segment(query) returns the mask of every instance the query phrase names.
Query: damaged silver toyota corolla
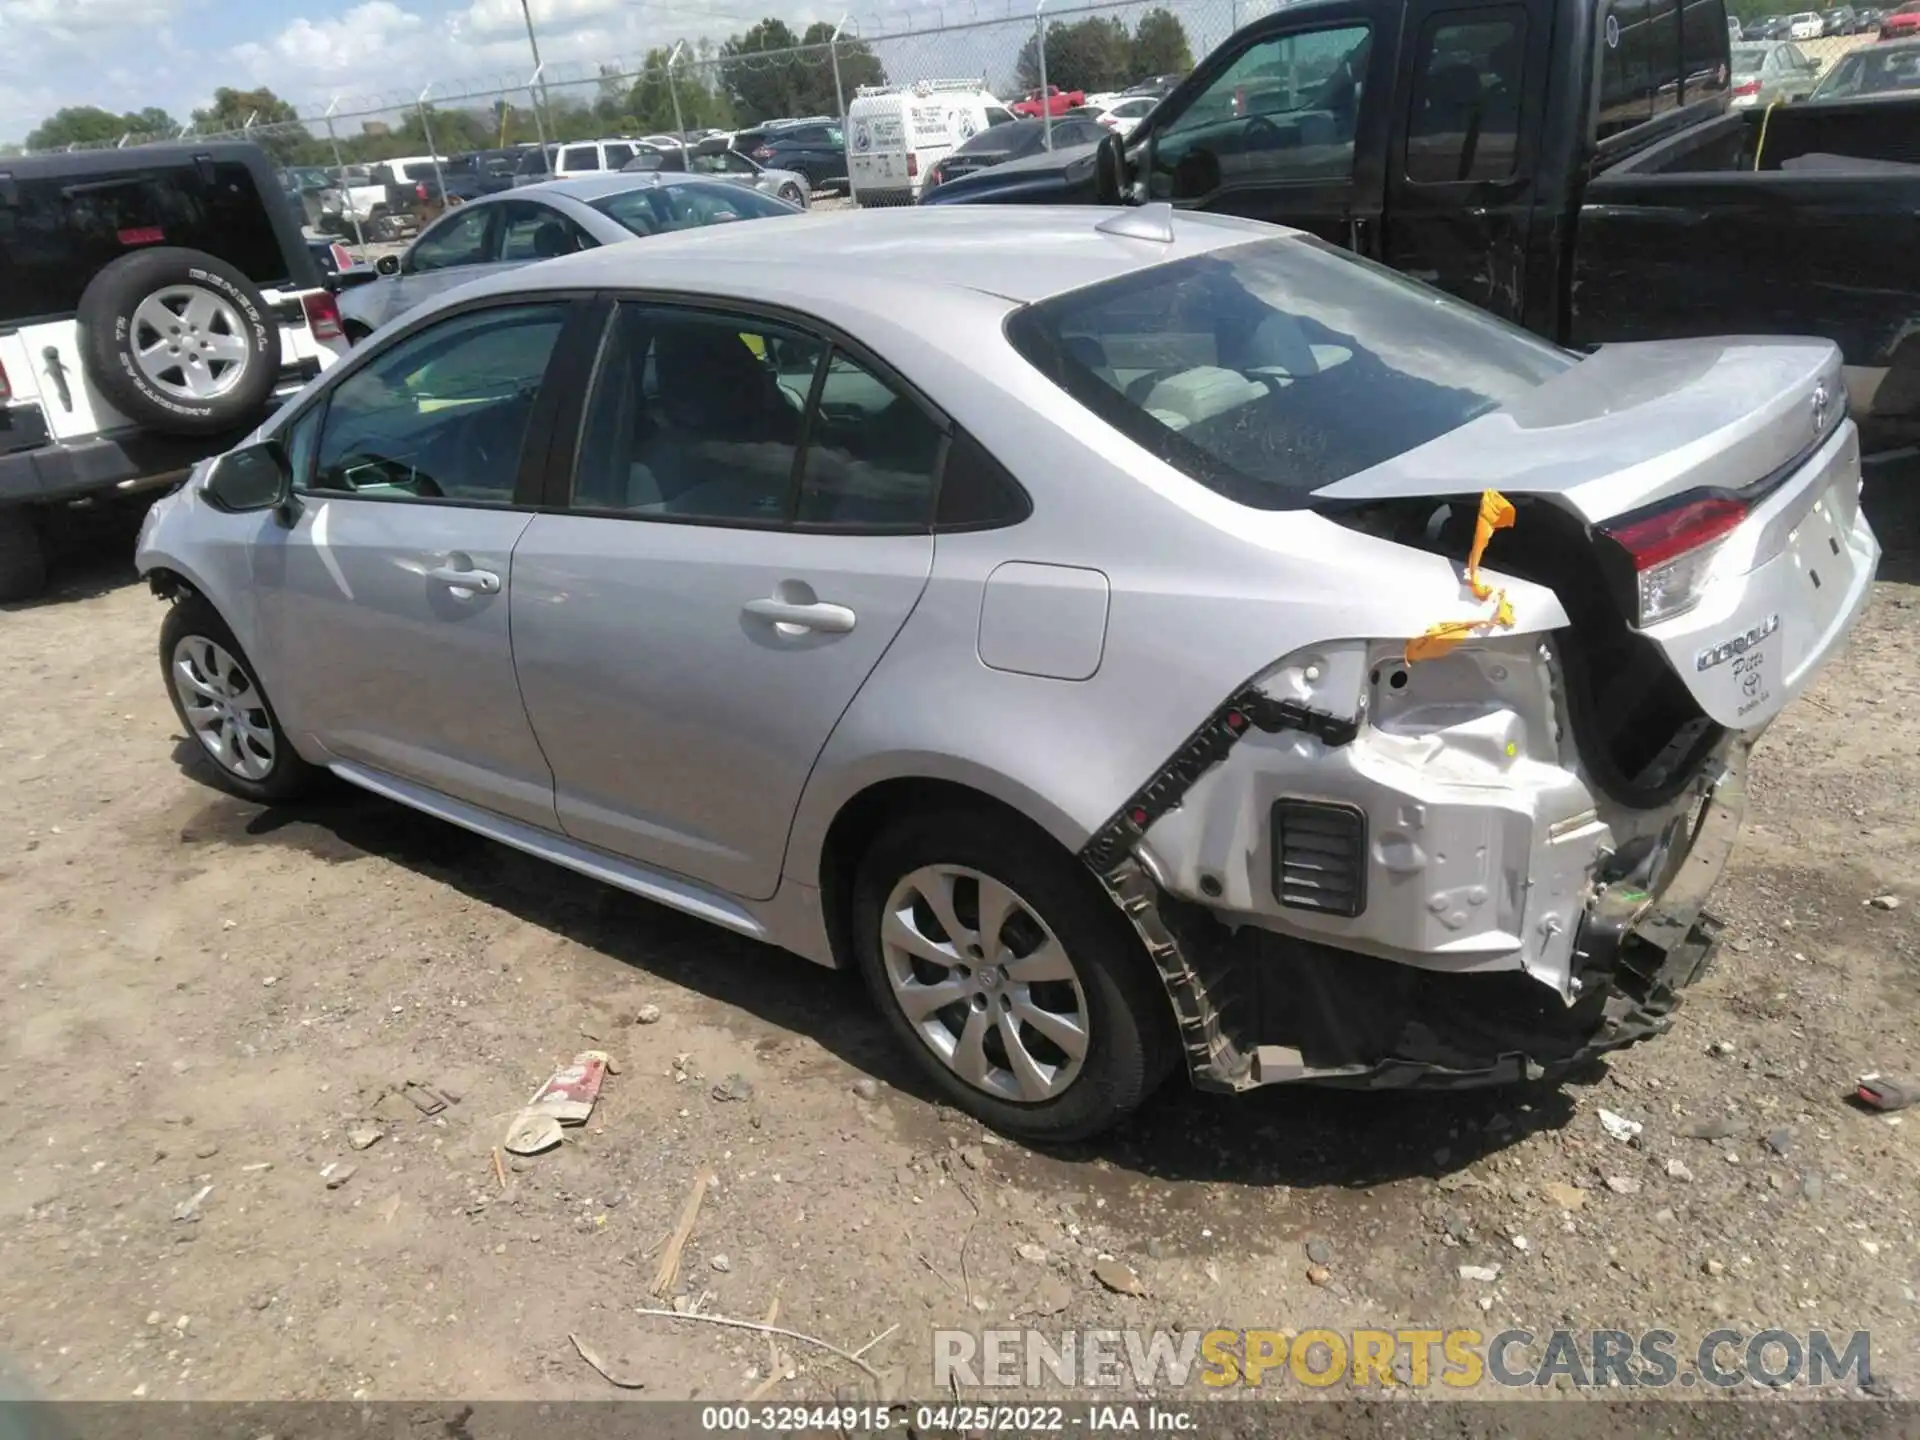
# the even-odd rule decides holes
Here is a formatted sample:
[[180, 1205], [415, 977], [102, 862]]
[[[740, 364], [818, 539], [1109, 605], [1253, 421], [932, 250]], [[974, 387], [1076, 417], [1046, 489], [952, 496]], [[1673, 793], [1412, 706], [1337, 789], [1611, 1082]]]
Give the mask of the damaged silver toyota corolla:
[[1835, 348], [1820, 340], [1734, 339], [1613, 347], [1582, 359], [1307, 237], [1221, 216], [959, 208], [807, 217], [684, 236], [575, 256], [460, 290], [384, 332], [152, 513], [138, 563], [171, 605], [160, 660], [182, 720], [229, 789], [272, 801], [325, 772], [818, 962], [860, 967], [891, 1026], [945, 1096], [1006, 1131], [1043, 1139], [1087, 1136], [1117, 1120], [1181, 1063], [1201, 1086], [1474, 1084], [1540, 1076], [1659, 1031], [1714, 947], [1706, 901], [1738, 826], [1747, 747], [1838, 647], [1863, 605], [1877, 560]]

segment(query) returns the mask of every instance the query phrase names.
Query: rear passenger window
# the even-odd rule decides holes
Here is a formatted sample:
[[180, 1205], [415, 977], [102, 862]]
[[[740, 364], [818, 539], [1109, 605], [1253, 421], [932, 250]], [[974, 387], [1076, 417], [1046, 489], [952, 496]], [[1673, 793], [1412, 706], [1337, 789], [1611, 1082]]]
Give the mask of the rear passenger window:
[[624, 304], [619, 308], [584, 420], [573, 497], [574, 507], [657, 518], [761, 525], [785, 523], [801, 434], [802, 418], [826, 344], [786, 328], [698, 311]]
[[904, 396], [843, 352], [834, 352], [809, 415], [809, 432], [795, 516], [799, 523], [859, 528], [924, 529], [930, 524], [944, 432], [916, 402]]
[[631, 303], [621, 305], [605, 347], [580, 438], [572, 504], [578, 509], [663, 519], [755, 526], [785, 525], [858, 530], [924, 530], [930, 527], [946, 432], [920, 405], [846, 353], [833, 350], [820, 338], [774, 324], [712, 313]]
[[559, 169], [577, 172], [597, 171], [601, 169], [600, 157], [596, 148], [592, 146], [569, 147], [563, 154]]
[[9, 203], [0, 204], [0, 325], [72, 314], [92, 277], [109, 263], [136, 249], [153, 245], [177, 246], [207, 251], [237, 266], [258, 285], [285, 285], [291, 269], [272, 224], [270, 206], [282, 203], [278, 192], [263, 197], [246, 165], [231, 160], [212, 163], [207, 179], [196, 165], [141, 166], [134, 151], [127, 170], [78, 165], [42, 179], [33, 175], [34, 160], [7, 162], [20, 167]]
[[1406, 168], [1407, 179], [1422, 183], [1449, 183], [1504, 179], [1515, 171], [1524, 53], [1524, 12], [1513, 10], [1453, 14], [1429, 22], [1423, 35], [1409, 122]]
[[1692, 104], [1726, 92], [1729, 82], [1729, 44], [1723, 0], [1628, 0], [1615, 0], [1602, 12], [1596, 140], [1604, 140], [1686, 104]]

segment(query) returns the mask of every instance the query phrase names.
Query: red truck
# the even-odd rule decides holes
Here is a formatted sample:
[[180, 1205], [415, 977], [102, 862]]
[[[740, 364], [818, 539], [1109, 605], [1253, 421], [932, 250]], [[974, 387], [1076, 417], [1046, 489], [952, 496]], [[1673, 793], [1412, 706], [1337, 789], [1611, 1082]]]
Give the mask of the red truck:
[[1037, 89], [1007, 107], [1012, 115], [1023, 118], [1039, 118], [1049, 112], [1056, 118], [1063, 116], [1073, 109], [1086, 103], [1084, 91], [1062, 91], [1058, 86], [1047, 86], [1045, 93]]

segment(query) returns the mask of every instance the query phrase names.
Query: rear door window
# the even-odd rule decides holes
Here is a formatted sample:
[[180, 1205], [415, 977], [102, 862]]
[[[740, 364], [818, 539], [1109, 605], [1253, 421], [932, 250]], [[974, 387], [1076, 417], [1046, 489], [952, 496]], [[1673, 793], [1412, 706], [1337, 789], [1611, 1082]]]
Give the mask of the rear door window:
[[575, 146], [564, 150], [559, 168], [566, 171], [579, 172], [597, 171], [601, 168], [600, 157], [595, 146]]
[[1604, 140], [1657, 118], [1679, 106], [1713, 98], [1728, 89], [1730, 51], [1723, 0], [1689, 0], [1684, 6], [1677, 0], [1614, 0], [1603, 10], [1600, 27], [1600, 56], [1595, 139]]
[[605, 161], [605, 169], [618, 171], [634, 157], [635, 147], [628, 144], [609, 144], [604, 147]]
[[1232, 500], [1263, 510], [1302, 507], [1313, 491], [1421, 445], [1522, 396], [1575, 363], [1568, 354], [1459, 301], [1314, 239], [1262, 240], [1135, 272], [1030, 306], [1008, 321], [1007, 338], [1022, 356], [1097, 416], [1171, 466]]
[[1525, 32], [1525, 11], [1517, 9], [1442, 15], [1429, 21], [1423, 34], [1408, 126], [1406, 178], [1419, 183], [1452, 183], [1503, 179], [1514, 173], [1520, 110]]
[[15, 180], [13, 203], [0, 204], [0, 324], [73, 314], [87, 286], [102, 268], [129, 252], [152, 244], [202, 250], [235, 265], [259, 286], [286, 286], [290, 270], [267, 206], [286, 204], [278, 193], [263, 198], [245, 164], [226, 160], [208, 166], [153, 167]]

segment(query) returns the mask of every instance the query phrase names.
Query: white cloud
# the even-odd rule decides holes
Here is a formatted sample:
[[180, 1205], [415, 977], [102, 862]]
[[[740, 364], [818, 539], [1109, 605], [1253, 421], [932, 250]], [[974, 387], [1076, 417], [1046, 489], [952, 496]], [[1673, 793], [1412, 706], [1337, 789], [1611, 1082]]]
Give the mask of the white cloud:
[[423, 17], [388, 0], [367, 0], [338, 16], [317, 21], [298, 16], [268, 41], [242, 43], [228, 53], [249, 72], [242, 78], [248, 83], [268, 83], [292, 73], [309, 76], [309, 87], [359, 73], [373, 60], [402, 46], [414, 47], [427, 24]]

